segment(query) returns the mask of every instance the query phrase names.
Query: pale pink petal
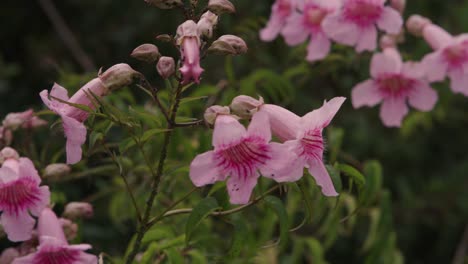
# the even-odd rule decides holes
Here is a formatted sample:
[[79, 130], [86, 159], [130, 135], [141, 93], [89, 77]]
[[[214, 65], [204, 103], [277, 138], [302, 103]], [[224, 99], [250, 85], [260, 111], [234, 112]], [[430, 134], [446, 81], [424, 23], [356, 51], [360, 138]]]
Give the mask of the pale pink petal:
[[388, 7], [384, 7], [383, 11], [381, 15], [381, 16], [377, 22], [377, 24], [379, 28], [387, 33], [392, 34], [398, 34], [400, 31], [403, 25], [403, 20], [400, 14], [396, 10], [392, 8], [387, 6]]
[[195, 186], [199, 187], [202, 186], [215, 183], [215, 182], [220, 181], [225, 178], [221, 176], [214, 158], [214, 151], [208, 151], [195, 157], [190, 166], [190, 178]]
[[355, 24], [344, 21], [342, 17], [340, 12], [336, 12], [336, 13], [328, 15], [322, 22], [322, 28], [328, 37], [339, 43], [351, 46], [353, 46], [357, 43], [359, 35], [359, 29]]
[[[329, 101], [324, 103], [322, 107], [307, 114], [302, 118], [302, 132], [318, 129], [322, 129], [327, 126], [328, 126], [331, 121], [338, 111], [346, 99], [347, 98], [341, 97], [335, 97]], [[302, 133], [299, 130], [298, 133]]]
[[323, 59], [329, 54], [331, 46], [331, 43], [327, 36], [322, 32], [317, 32], [319, 33], [314, 34], [310, 40], [310, 41], [307, 48], [307, 55], [306, 60], [311, 62]]
[[63, 126], [66, 139], [67, 139], [66, 147], [67, 159], [67, 164], [74, 164], [80, 161], [82, 157], [82, 151], [81, 146], [85, 143], [87, 131], [85, 126], [80, 122], [72, 118], [62, 115]]
[[92, 248], [92, 246], [88, 244], [77, 244], [73, 245], [69, 245], [68, 248], [71, 249], [82, 251], [84, 251], [88, 250]]
[[260, 112], [265, 112], [268, 114], [271, 128], [273, 134], [283, 141], [288, 140], [295, 139], [297, 132], [300, 128], [301, 118], [292, 112], [282, 107], [276, 105], [270, 104], [266, 104], [260, 107]]
[[468, 96], [468, 72], [465, 72], [461, 69], [455, 69], [457, 70], [452, 70], [449, 72], [449, 76], [451, 81], [451, 88], [454, 93], [460, 93], [466, 96]]
[[426, 75], [426, 78], [431, 82], [440, 81], [444, 80], [447, 74], [448, 66], [448, 65], [444, 60], [440, 51], [437, 51], [432, 53], [425, 56], [422, 60], [422, 66]]
[[387, 48], [381, 53], [377, 53], [373, 55], [371, 62], [371, 76], [376, 79], [380, 77], [382, 74], [397, 73], [401, 73], [402, 68], [403, 64], [401, 56], [398, 51], [393, 48]]
[[408, 114], [408, 108], [405, 102], [405, 98], [389, 98], [383, 101], [380, 111], [380, 116], [385, 126], [390, 127], [400, 127], [402, 123], [403, 118]]
[[322, 160], [314, 159], [308, 162], [310, 175], [311, 174], [314, 178], [315, 180], [317, 185], [321, 187], [322, 193], [326, 196], [337, 196], [338, 194], [335, 189], [333, 183], [329, 174]]
[[96, 264], [98, 263], [98, 259], [97, 256], [82, 252], [83, 253], [80, 253], [78, 262], [76, 263], [79, 264]]
[[424, 82], [420, 82], [414, 88], [411, 92], [409, 96], [409, 104], [413, 107], [421, 111], [429, 111], [433, 109], [438, 99], [438, 97], [437, 92], [433, 89], [428, 84]]
[[27, 211], [18, 212], [18, 214], [14, 215], [9, 214], [4, 211], [0, 217], [0, 222], [2, 226], [10, 241], [16, 242], [28, 240], [32, 237], [32, 231], [34, 227], [35, 221], [29, 214]]
[[227, 115], [219, 115], [216, 119], [213, 134], [213, 139], [212, 143], [215, 148], [222, 148], [228, 146], [233, 143], [240, 141], [246, 134], [246, 130], [244, 126], [237, 121], [234, 117]]
[[11, 264], [16, 258], [20, 257], [20, 252], [15, 248], [9, 247], [11, 248], [7, 248], [4, 250], [3, 251], [0, 256], [0, 263], [5, 264]]
[[286, 21], [286, 23], [284, 27], [281, 32], [284, 38], [286, 43], [291, 46], [297, 45], [302, 43], [306, 40], [309, 35], [308, 31], [304, 28], [303, 23], [303, 15], [296, 12], [294, 12]]
[[40, 239], [41, 245], [66, 245], [68, 244], [61, 224], [56, 215], [50, 208], [45, 208], [40, 214], [38, 221], [38, 226], [37, 228]]
[[29, 207], [29, 209], [32, 215], [36, 216], [40, 216], [39, 215], [44, 208], [50, 203], [50, 191], [48, 186], [42, 186], [40, 187], [39, 188], [39, 192], [38, 196], [39, 200], [35, 202], [32, 206]]
[[425, 78], [425, 68], [422, 63], [415, 62], [411, 61], [403, 63], [402, 70], [401, 72], [406, 76], [413, 79], [418, 79], [420, 80]]
[[453, 37], [446, 31], [442, 28], [434, 24], [430, 24], [426, 26], [425, 26], [422, 33], [424, 38], [429, 45], [435, 50], [437, 50], [449, 45], [453, 43], [454, 41]]
[[275, 13], [273, 9], [270, 19], [267, 23], [266, 27], [261, 30], [260, 33], [260, 39], [263, 41], [268, 42], [274, 40], [278, 35], [281, 31], [284, 25], [284, 18], [283, 18]]
[[18, 179], [18, 174], [10, 168], [9, 168], [4, 165], [0, 168], [0, 184], [2, 183], [6, 183], [14, 181]]
[[41, 181], [41, 179], [33, 163], [29, 158], [21, 157], [19, 160], [19, 177], [27, 177], [33, 179], [38, 185]]
[[[266, 163], [260, 167], [261, 174], [265, 177], [270, 178], [278, 182], [293, 182], [299, 180], [303, 175], [304, 161], [298, 158], [295, 153], [291, 149], [290, 144], [269, 143], [271, 159]], [[297, 142], [296, 140], [287, 142]]]
[[383, 100], [382, 95], [379, 91], [379, 89], [374, 80], [368, 80], [358, 84], [354, 87], [351, 93], [352, 104], [354, 108], [359, 108], [363, 106], [367, 106], [372, 107], [376, 105]]
[[371, 26], [364, 28], [361, 29], [361, 32], [358, 40], [357, 41], [356, 50], [358, 53], [362, 52], [366, 50], [370, 51], [374, 51], [376, 49], [377, 45], [377, 30], [374, 25], [371, 25]]
[[259, 177], [258, 173], [253, 174], [255, 175], [250, 175], [244, 178], [240, 177], [230, 177], [227, 182], [227, 187], [230, 198], [230, 204], [244, 204], [248, 203], [252, 192], [254, 187], [256, 186], [258, 177]]
[[13, 264], [29, 264], [34, 263], [35, 253], [33, 253], [26, 256], [17, 258], [11, 263]]
[[272, 134], [271, 136], [271, 131], [268, 114], [262, 111], [259, 111], [253, 115], [251, 122], [248, 127], [247, 135], [250, 137], [254, 137], [259, 138], [265, 141], [265, 142], [269, 142], [271, 140]]
[[64, 100], [62, 101], [66, 101], [69, 99], [68, 95], [68, 91], [64, 88], [58, 84], [56, 83], [55, 82], [51, 90], [50, 95], [59, 99]]

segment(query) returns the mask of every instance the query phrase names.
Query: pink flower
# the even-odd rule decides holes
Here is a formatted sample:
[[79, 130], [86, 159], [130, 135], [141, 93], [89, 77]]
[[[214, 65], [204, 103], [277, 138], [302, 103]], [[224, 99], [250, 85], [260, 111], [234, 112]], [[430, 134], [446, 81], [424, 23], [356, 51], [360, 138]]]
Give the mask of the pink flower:
[[306, 0], [298, 3], [298, 10], [295, 10], [288, 18], [284, 27], [281, 32], [284, 37], [287, 44], [290, 45], [296, 45], [302, 43], [308, 38], [311, 38], [307, 49], [307, 60], [312, 62], [313, 61], [320, 60], [326, 57], [330, 50], [331, 42], [322, 29], [322, 22], [325, 17], [340, 7], [341, 1], [339, 0]]
[[462, 94], [468, 97], [468, 35], [464, 34], [454, 37], [441, 28], [433, 24], [423, 27], [423, 35], [425, 39], [435, 51], [425, 56], [422, 62], [427, 74], [427, 78], [431, 81], [442, 81], [448, 76], [451, 81], [451, 88], [453, 92]]
[[355, 86], [352, 92], [352, 102], [355, 109], [364, 106], [374, 106], [380, 102], [383, 101], [380, 111], [380, 116], [385, 126], [393, 127], [400, 127], [404, 117], [408, 112], [408, 107], [406, 101], [413, 107], [421, 111], [428, 111], [433, 108], [438, 98], [436, 93], [429, 85], [424, 76], [424, 72], [418, 64], [410, 62], [403, 63], [400, 55], [397, 50], [390, 48], [386, 48], [383, 53], [379, 53], [374, 55], [371, 62], [371, 75], [373, 79], [363, 82]]
[[[6, 159], [0, 169], [0, 210], [2, 213], [0, 217], [0, 222], [8, 236], [8, 239], [15, 242], [27, 240], [31, 238], [31, 234], [34, 227], [35, 221], [31, 215], [38, 216], [42, 209], [49, 203], [50, 195], [48, 186], [40, 186], [41, 180], [31, 160], [27, 158], [16, 158], [10, 155], [4, 155]], [[8, 148], [1, 151], [3, 154], [8, 149], [13, 150]]]
[[89, 244], [69, 245], [66, 239], [60, 222], [57, 217], [51, 209], [45, 208], [41, 213], [38, 222], [38, 232], [40, 243], [36, 252], [14, 260], [13, 264], [29, 264], [33, 263], [48, 264], [54, 264], [58, 263], [63, 264], [97, 264], [97, 257], [93, 255], [82, 252], [91, 248]]
[[91, 204], [84, 202], [69, 202], [65, 207], [64, 214], [63, 212], [64, 217], [66, 217], [70, 219], [83, 218], [91, 218], [93, 215], [93, 208]]
[[265, 113], [257, 113], [253, 117], [251, 122], [247, 130], [240, 124], [236, 118], [230, 115], [219, 114], [216, 119], [214, 127], [213, 138], [213, 142], [214, 150], [206, 152], [195, 157], [190, 166], [190, 177], [195, 186], [202, 186], [225, 180], [228, 176], [227, 185], [229, 196], [231, 204], [244, 204], [248, 202], [252, 191], [256, 184], [259, 176], [259, 170], [263, 176], [275, 179], [284, 177], [279, 173], [282, 171], [288, 173], [285, 169], [291, 161], [292, 155], [287, 149], [285, 145], [277, 143], [270, 143], [271, 138], [271, 134], [268, 117]]
[[276, 0], [272, 8], [271, 15], [269, 20], [265, 28], [260, 31], [260, 39], [264, 41], [271, 41], [275, 39], [281, 31], [285, 24], [287, 19], [293, 11], [295, 7], [295, 0]]
[[200, 65], [200, 47], [201, 43], [197, 24], [191, 20], [187, 20], [182, 24], [178, 27], [177, 32], [176, 43], [180, 46], [181, 58], [183, 62], [183, 65], [180, 69], [183, 79], [183, 83], [186, 84], [190, 83], [192, 81], [196, 83], [200, 83], [200, 77], [204, 70]]
[[333, 14], [326, 17], [323, 22], [323, 29], [329, 37], [339, 43], [351, 46], [355, 46], [357, 52], [361, 52], [365, 50], [374, 51], [377, 45], [377, 31], [376, 26], [387, 33], [394, 34], [398, 34], [403, 24], [403, 20], [400, 14], [394, 9], [388, 6], [384, 6], [385, 0], [344, 0], [343, 6]]
[[[67, 162], [69, 164], [74, 164], [80, 161], [82, 156], [82, 152], [81, 145], [85, 143], [87, 131], [83, 123], [87, 119], [88, 115], [87, 112], [72, 106], [61, 102], [53, 98], [49, 98], [49, 94], [47, 90], [45, 90], [40, 93], [41, 98], [48, 108], [58, 114], [62, 119], [65, 136], [67, 140], [66, 144]], [[70, 103], [84, 105], [94, 109], [95, 107], [89, 96], [91, 96], [91, 92], [98, 96], [103, 96], [109, 91], [99, 78], [95, 78], [89, 82], [84, 86], [70, 98], [66, 89], [55, 83], [50, 93], [51, 96]]]
[[30, 109], [23, 112], [15, 113], [9, 113], [5, 118], [2, 123], [4, 127], [9, 129], [14, 130], [18, 129], [19, 127], [26, 128], [26, 129], [38, 127], [46, 125], [47, 123], [46, 121], [41, 119], [34, 115], [34, 113], [32, 109]]

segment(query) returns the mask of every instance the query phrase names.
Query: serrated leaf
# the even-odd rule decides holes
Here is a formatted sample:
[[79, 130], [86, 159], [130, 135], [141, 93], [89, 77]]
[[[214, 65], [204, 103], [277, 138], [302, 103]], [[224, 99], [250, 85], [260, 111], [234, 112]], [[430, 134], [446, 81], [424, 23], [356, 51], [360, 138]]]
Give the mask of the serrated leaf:
[[273, 209], [279, 220], [280, 228], [280, 243], [284, 244], [287, 241], [289, 229], [289, 221], [287, 212], [285, 207], [282, 201], [278, 198], [274, 196], [267, 196], [263, 199], [269, 207]]
[[199, 225], [202, 221], [205, 218], [211, 213], [218, 209], [219, 207], [218, 203], [216, 199], [212, 197], [208, 197], [199, 202], [194, 208], [189, 217], [186, 224], [185, 230], [186, 240], [186, 244], [188, 244], [194, 231]]

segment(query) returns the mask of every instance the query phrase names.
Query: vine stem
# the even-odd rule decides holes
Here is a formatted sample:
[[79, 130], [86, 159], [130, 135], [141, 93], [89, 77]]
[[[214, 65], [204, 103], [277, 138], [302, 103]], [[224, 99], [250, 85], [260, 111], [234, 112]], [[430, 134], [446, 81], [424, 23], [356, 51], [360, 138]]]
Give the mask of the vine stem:
[[153, 208], [155, 198], [158, 193], [159, 185], [164, 168], [164, 164], [168, 153], [168, 149], [172, 135], [175, 121], [181, 98], [182, 90], [183, 87], [181, 82], [179, 82], [175, 95], [174, 100], [167, 125], [168, 132], [165, 135], [159, 158], [157, 168], [155, 172], [149, 160], [144, 151], [143, 146], [139, 144], [140, 151], [141, 151], [150, 170], [152, 175], [151, 192], [147, 200], [146, 201], [146, 205], [142, 221], [139, 226], [136, 239], [133, 246], [132, 250], [128, 256], [125, 264], [131, 264], [133, 261], [140, 248], [142, 239], [147, 231], [151, 212]]

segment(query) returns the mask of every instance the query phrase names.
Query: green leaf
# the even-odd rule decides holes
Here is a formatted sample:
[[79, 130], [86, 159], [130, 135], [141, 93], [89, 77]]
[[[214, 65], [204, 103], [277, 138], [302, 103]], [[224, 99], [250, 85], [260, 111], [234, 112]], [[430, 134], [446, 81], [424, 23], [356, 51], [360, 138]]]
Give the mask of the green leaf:
[[148, 140], [152, 137], [160, 133], [163, 133], [171, 131], [171, 129], [164, 129], [154, 128], [156, 129], [151, 129], [146, 131], [141, 138], [142, 143], [143, 142], [146, 142]]
[[141, 260], [140, 264], [152, 264], [154, 260], [153, 259], [157, 252], [157, 244], [158, 243], [154, 242], [150, 244], [143, 254]]
[[313, 205], [313, 202], [311, 194], [307, 188], [306, 183], [308, 182], [304, 179], [300, 180], [302, 181], [299, 181], [298, 185], [301, 191], [302, 197], [305, 203], [307, 211], [307, 221], [309, 224], [312, 220], [313, 208], [312, 203]]
[[168, 263], [175, 264], [182, 264], [184, 263], [184, 259], [182, 254], [181, 253], [181, 252], [174, 248], [171, 248], [163, 251], [167, 255], [168, 259]]
[[288, 217], [287, 212], [283, 203], [280, 199], [274, 196], [265, 196], [264, 200], [270, 208], [272, 208], [278, 217], [280, 226], [280, 243], [285, 244], [287, 241], [289, 229], [289, 221]]
[[336, 192], [341, 193], [342, 189], [342, 182], [339, 169], [337, 168], [337, 164], [335, 164], [335, 166], [326, 165], [326, 168], [329, 173], [336, 191]]
[[227, 255], [229, 259], [233, 259], [239, 256], [246, 243], [245, 242], [246, 239], [248, 235], [248, 229], [247, 224], [243, 218], [238, 218], [240, 219], [235, 220], [232, 222], [234, 226], [234, 232], [230, 248]]
[[185, 230], [186, 240], [186, 244], [188, 244], [194, 231], [199, 225], [202, 221], [205, 218], [211, 213], [218, 209], [219, 207], [218, 203], [216, 199], [212, 197], [208, 197], [199, 202], [194, 208], [189, 217], [186, 224]]
[[305, 239], [305, 243], [309, 250], [311, 256], [311, 260], [310, 263], [319, 264], [326, 264], [326, 262], [324, 258], [324, 249], [321, 243], [316, 239], [312, 237], [311, 238], [307, 238]]
[[356, 169], [348, 165], [344, 164], [339, 164], [337, 167], [340, 171], [346, 174], [351, 177], [354, 182], [360, 187], [363, 187], [365, 184], [365, 178], [362, 174], [361, 172], [360, 172]]
[[94, 131], [92, 132], [91, 133], [89, 139], [89, 149], [92, 149], [97, 141], [100, 140], [101, 140], [105, 137], [104, 136], [101, 132]]
[[363, 170], [366, 177], [366, 187], [361, 197], [360, 203], [365, 205], [369, 205], [375, 201], [380, 191], [381, 191], [383, 179], [382, 174], [382, 167], [378, 161], [369, 161], [364, 164], [364, 168]]
[[180, 104], [184, 104], [190, 102], [198, 100], [202, 100], [208, 98], [208, 96], [198, 96], [194, 97], [186, 97], [180, 100]]

